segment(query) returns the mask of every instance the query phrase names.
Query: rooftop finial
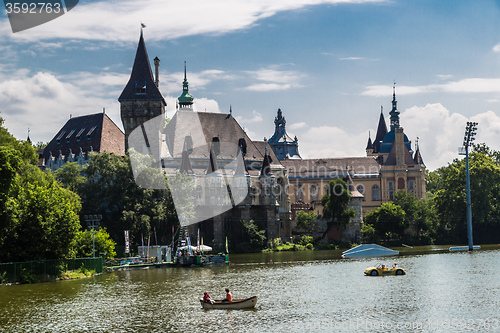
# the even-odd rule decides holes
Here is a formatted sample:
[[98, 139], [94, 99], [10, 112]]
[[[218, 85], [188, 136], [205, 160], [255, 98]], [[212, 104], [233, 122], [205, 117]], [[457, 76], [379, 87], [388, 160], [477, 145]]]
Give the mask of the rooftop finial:
[[230, 110], [230, 115], [232, 115], [232, 105], [230, 105], [230, 109], [229, 112]]
[[146, 26], [142, 21], [141, 23], [141, 37], [143, 34], [143, 30]]

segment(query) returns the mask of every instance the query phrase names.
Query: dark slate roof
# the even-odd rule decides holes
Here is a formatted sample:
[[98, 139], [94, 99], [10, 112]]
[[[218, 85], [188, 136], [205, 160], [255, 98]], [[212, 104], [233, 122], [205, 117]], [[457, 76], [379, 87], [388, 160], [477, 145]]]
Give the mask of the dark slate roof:
[[[395, 132], [396, 131], [392, 130], [386, 134], [383, 140], [380, 144], [378, 153], [390, 153], [394, 144], [395, 140]], [[412, 152], [411, 145], [411, 143], [405, 133], [404, 135], [404, 143], [407, 149]]]
[[58, 158], [60, 151], [63, 156], [68, 156], [70, 153], [75, 154], [80, 154], [80, 148], [84, 154], [90, 151], [98, 152], [105, 151], [123, 156], [125, 152], [125, 141], [124, 134], [118, 126], [104, 113], [95, 114], [70, 118], [49, 143], [43, 151], [43, 159], [47, 161], [51, 152], [53, 157]]
[[[120, 101], [131, 100], [164, 100], [164, 99], [154, 81], [154, 80], [144, 40], [142, 33], [141, 34], [134, 62], [130, 78], [127, 84], [121, 94], [118, 100]], [[145, 86], [145, 90], [141, 91], [139, 90]]]
[[372, 144], [371, 137], [369, 137], [367, 145], [365, 149], [367, 150], [370, 149], [374, 149], [373, 142]]
[[[396, 165], [396, 153], [397, 155], [396, 148], [396, 144], [393, 144], [392, 148], [389, 155], [388, 155], [387, 159], [384, 164], [387, 165]], [[404, 163], [407, 165], [415, 165], [415, 162], [412, 157], [410, 152], [409, 151], [407, 145], [404, 145]]]
[[267, 153], [271, 159], [270, 164], [271, 162], [271, 168], [274, 169], [279, 168], [283, 168], [283, 167], [278, 158], [275, 152], [268, 141], [253, 141], [254, 144], [263, 156], [264, 155], [267, 149]]
[[348, 168], [350, 172], [353, 172], [353, 177], [378, 177], [380, 170], [380, 164], [376, 161], [374, 157], [347, 157], [343, 158], [326, 158], [314, 159], [288, 160], [280, 161], [282, 165], [287, 168], [289, 177], [292, 178], [316, 178], [331, 177], [331, 178], [343, 176], [346, 174], [346, 168]]
[[384, 139], [384, 138], [388, 132], [386, 124], [385, 119], [382, 112], [380, 114], [379, 120], [376, 137], [373, 143], [373, 148], [375, 153], [379, 152], [380, 150], [380, 144]]
[[272, 175], [271, 166], [271, 160], [270, 156], [269, 156], [266, 151], [264, 158], [261, 171], [260, 176], [268, 176]]
[[165, 128], [164, 132], [169, 150], [170, 156], [176, 158], [181, 157], [182, 151], [187, 137], [191, 137], [193, 144], [193, 150], [190, 156], [191, 162], [195, 159], [209, 159], [210, 155], [210, 149], [213, 138], [218, 138], [220, 143], [217, 159], [230, 160], [234, 160], [239, 152], [238, 143], [240, 139], [244, 139], [246, 143], [246, 151], [245, 160], [250, 163], [253, 161], [263, 161], [263, 156], [235, 119], [229, 114], [203, 112], [185, 111], [179, 111], [173, 117], [169, 123]]
[[414, 155], [414, 160], [416, 164], [421, 165], [425, 165], [419, 149], [418, 147]]

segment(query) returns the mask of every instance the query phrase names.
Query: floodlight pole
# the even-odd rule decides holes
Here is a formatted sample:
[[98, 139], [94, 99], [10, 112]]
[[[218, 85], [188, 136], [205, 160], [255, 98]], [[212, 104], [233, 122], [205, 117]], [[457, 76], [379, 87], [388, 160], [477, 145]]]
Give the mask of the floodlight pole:
[[93, 240], [93, 258], [95, 258], [95, 235], [96, 231], [95, 230], [96, 228], [99, 229], [99, 223], [102, 218], [102, 216], [101, 214], [97, 215], [95, 214], [93, 215], [85, 215], [84, 218], [88, 225], [88, 228], [92, 230]]
[[467, 221], [468, 241], [469, 251], [473, 251], [473, 243], [472, 220], [471, 202], [470, 187], [469, 159], [469, 148], [473, 143], [474, 139], [474, 135], [476, 135], [477, 126], [478, 122], [467, 122], [463, 145], [465, 149], [466, 169], [466, 197], [467, 217]]

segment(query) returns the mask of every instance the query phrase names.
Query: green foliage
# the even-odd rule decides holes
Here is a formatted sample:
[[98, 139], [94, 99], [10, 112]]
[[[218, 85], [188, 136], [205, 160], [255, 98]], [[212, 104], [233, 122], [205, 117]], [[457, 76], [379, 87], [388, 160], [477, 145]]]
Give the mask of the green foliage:
[[314, 229], [315, 224], [317, 216], [314, 212], [305, 213], [307, 212], [301, 210], [297, 212], [296, 218], [297, 222], [296, 228], [299, 229], [303, 230], [307, 232], [312, 232]]
[[[110, 237], [105, 228], [100, 228], [100, 230], [95, 233], [95, 249], [96, 257], [102, 256], [106, 259], [113, 258], [117, 255], [115, 249], [116, 244]], [[79, 231], [76, 236], [73, 244], [74, 248], [74, 257], [76, 258], [91, 257], [93, 254], [93, 236], [91, 230], [86, 230], [84, 231]]]
[[[469, 154], [469, 162], [472, 208], [473, 237], [475, 243], [496, 243], [500, 240], [498, 236], [500, 232], [500, 205], [498, 199], [500, 195], [500, 166], [497, 160], [498, 152], [493, 152], [483, 145], [474, 146], [474, 151]], [[442, 243], [467, 243], [466, 195], [465, 171], [465, 160], [455, 159], [451, 164], [438, 170], [442, 180], [434, 198], [435, 211], [439, 222], [436, 226], [437, 242]]]
[[[365, 218], [365, 225], [372, 225], [379, 237], [386, 241], [394, 239], [399, 239], [403, 233], [405, 228], [404, 221], [405, 223], [405, 212], [401, 207], [392, 202], [388, 202], [383, 204], [375, 210], [368, 212]], [[367, 228], [365, 232], [370, 231]]]
[[[130, 241], [132, 247], [140, 244], [141, 235], [150, 235], [156, 232], [160, 243], [168, 242], [171, 238], [171, 230], [172, 224], [178, 224], [177, 216], [169, 190], [154, 190], [141, 188], [135, 182], [128, 154], [124, 157], [104, 152], [91, 155], [91, 160], [83, 169], [83, 174], [88, 180], [80, 186], [78, 192], [82, 198], [83, 202], [82, 214], [88, 214], [103, 213], [103, 219], [100, 224], [105, 226], [112, 238], [123, 244], [123, 230], [130, 230]], [[161, 180], [154, 180], [166, 185], [164, 176], [160, 174]], [[145, 177], [150, 170], [145, 170], [141, 174]], [[152, 178], [159, 177], [158, 173], [151, 175]]]
[[259, 230], [257, 224], [252, 220], [248, 221], [240, 220], [242, 226], [243, 234], [243, 239], [245, 240], [238, 244], [237, 245], [237, 251], [244, 252], [242, 251], [249, 252], [256, 252], [260, 251], [264, 248], [265, 238], [266, 240], [265, 234], [265, 230]]
[[311, 244], [312, 246], [313, 241], [313, 237], [311, 236], [303, 235], [297, 242], [297, 244], [302, 245], [306, 245]]
[[328, 219], [337, 223], [340, 228], [345, 228], [350, 221], [355, 215], [354, 209], [348, 207], [351, 195], [346, 183], [342, 179], [338, 178], [329, 182], [327, 194], [324, 195], [321, 201], [324, 208], [323, 211], [323, 216]]
[[20, 273], [19, 282], [23, 284], [29, 284], [39, 282], [39, 280], [37, 276], [30, 270], [26, 269], [28, 268], [23, 268]]
[[86, 178], [81, 175], [81, 167], [75, 162], [68, 162], [60, 168], [54, 172], [55, 179], [61, 183], [63, 187], [68, 189], [74, 192], [77, 192], [78, 187], [82, 185], [85, 182]]
[[[81, 206], [78, 196], [72, 192], [60, 187], [51, 174], [43, 172], [33, 164], [37, 162], [35, 150], [28, 142], [18, 141], [9, 134], [6, 129], [0, 126], [0, 222], [0, 261], [21, 261], [41, 259], [55, 259], [69, 256], [73, 239], [80, 226], [78, 216]], [[0, 125], [4, 122], [0, 119]]]

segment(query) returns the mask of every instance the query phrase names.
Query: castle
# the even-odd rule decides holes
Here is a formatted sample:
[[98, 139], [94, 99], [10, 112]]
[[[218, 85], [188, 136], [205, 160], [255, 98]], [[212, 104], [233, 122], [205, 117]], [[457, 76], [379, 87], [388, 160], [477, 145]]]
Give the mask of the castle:
[[[280, 108], [277, 113], [274, 133], [269, 140], [259, 141], [251, 140], [232, 115], [232, 109], [227, 113], [198, 112], [193, 109], [193, 97], [190, 93], [185, 65], [182, 92], [178, 99], [177, 111], [171, 120], [158, 130], [156, 142], [147, 142], [142, 149], [157, 147], [158, 166], [168, 175], [180, 171], [194, 180], [196, 207], [202, 207], [207, 217], [190, 226], [192, 235], [199, 229], [203, 238], [216, 245], [222, 245], [226, 237], [236, 243], [244, 241], [241, 221], [254, 220], [260, 229], [266, 230], [267, 239], [281, 238], [287, 241], [292, 235], [292, 220], [298, 210], [314, 211], [317, 215], [322, 216], [321, 199], [330, 180], [341, 177], [348, 183], [352, 196], [350, 206], [356, 210], [356, 216], [346, 231], [327, 225], [323, 226], [329, 239], [359, 241], [363, 214], [393, 199], [396, 191], [405, 191], [419, 198], [425, 198], [425, 166], [417, 144], [415, 153], [400, 124], [394, 87], [389, 132], [381, 110], [375, 139], [368, 138], [365, 157], [352, 157], [305, 159], [300, 156], [297, 137], [291, 138], [286, 131], [286, 121]], [[122, 155], [129, 149], [129, 139], [134, 130], [141, 130], [145, 134], [148, 121], [165, 118], [166, 103], [159, 89], [159, 58], [154, 59], [155, 77], [152, 72], [142, 30], [129, 80], [118, 98], [124, 133], [104, 113], [71, 118], [51, 141], [41, 155], [40, 166], [54, 171], [67, 162], [76, 161], [81, 164], [87, 162], [89, 152], [106, 151]]]

